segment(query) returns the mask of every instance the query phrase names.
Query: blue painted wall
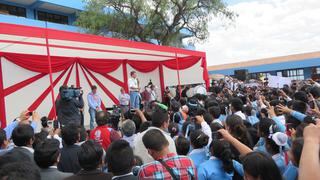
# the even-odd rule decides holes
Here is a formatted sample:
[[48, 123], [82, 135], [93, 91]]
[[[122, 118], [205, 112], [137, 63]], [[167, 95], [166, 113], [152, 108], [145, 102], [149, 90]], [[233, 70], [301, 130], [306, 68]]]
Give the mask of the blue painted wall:
[[320, 66], [320, 58], [315, 58], [313, 59], [308, 59], [297, 61], [286, 62], [270, 64], [254, 66], [246, 67], [242, 67], [227, 69], [221, 70], [209, 71], [209, 74], [219, 74], [230, 75], [234, 75], [234, 71], [240, 69], [248, 69], [248, 72], [250, 73], [269, 72], [273, 72], [273, 70], [276, 76], [276, 71], [291, 69], [304, 68], [305, 68], [305, 78], [310, 78], [311, 76], [311, 69], [306, 67], [311, 67]]
[[[33, 26], [46, 28], [45, 23], [46, 22], [42, 21], [20, 17], [5, 15], [1, 15], [0, 13], [0, 22], [15, 24]], [[48, 22], [48, 28], [63, 30], [67, 31], [76, 32], [83, 32], [82, 29], [76, 26], [53, 23]]]
[[74, 23], [76, 19], [76, 15], [75, 13], [69, 14], [62, 13], [58, 11], [52, 11], [47, 9], [39, 8], [42, 4], [47, 3], [54, 5], [63, 7], [71, 8], [79, 11], [84, 10], [85, 4], [83, 0], [38, 0], [35, 2], [29, 5], [24, 5], [16, 3], [8, 2], [4, 0], [0, 0], [0, 3], [26, 8], [26, 18], [22, 17], [18, 17], [9, 15], [1, 15], [0, 13], [0, 22], [16, 24], [33, 26], [40, 27], [45, 27], [45, 23], [42, 21], [37, 20], [37, 11], [41, 11], [67, 16], [68, 18], [68, 25], [66, 25], [55, 23], [48, 23], [48, 27], [51, 28], [68, 31], [77, 32], [83, 32], [80, 27], [73, 26]]

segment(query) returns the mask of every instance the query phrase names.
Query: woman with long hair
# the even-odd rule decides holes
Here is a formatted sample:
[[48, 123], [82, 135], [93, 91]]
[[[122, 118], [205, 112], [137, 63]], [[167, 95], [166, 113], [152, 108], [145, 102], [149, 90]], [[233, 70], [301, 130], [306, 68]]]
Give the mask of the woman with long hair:
[[191, 145], [193, 149], [188, 155], [189, 158], [193, 160], [195, 166], [197, 167], [202, 163], [209, 159], [208, 151], [207, 146], [209, 142], [209, 137], [204, 133], [200, 130], [194, 130], [190, 135], [190, 139]]
[[224, 140], [215, 140], [211, 143], [210, 148], [211, 155], [210, 159], [200, 165], [198, 169], [198, 176], [199, 180], [213, 180], [217, 179], [222, 180], [229, 180], [233, 179], [234, 173], [234, 166], [241, 166], [238, 162], [233, 160], [233, 156], [229, 142], [228, 142]]

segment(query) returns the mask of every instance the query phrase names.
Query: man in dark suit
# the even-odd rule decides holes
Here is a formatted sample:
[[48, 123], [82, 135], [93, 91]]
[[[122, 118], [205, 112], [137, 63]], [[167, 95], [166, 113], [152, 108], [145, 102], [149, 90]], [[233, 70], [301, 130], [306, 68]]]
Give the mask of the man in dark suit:
[[75, 174], [80, 171], [81, 168], [79, 164], [78, 157], [77, 155], [80, 150], [80, 147], [74, 143], [78, 143], [80, 139], [80, 130], [78, 125], [72, 124], [68, 124], [67, 126], [63, 127], [61, 133], [64, 144], [63, 148], [61, 150], [61, 155], [60, 160], [58, 164], [58, 170], [62, 172], [73, 173]]
[[11, 153], [19, 152], [23, 153], [25, 156], [29, 158], [31, 162], [34, 162], [33, 157], [34, 150], [33, 150], [32, 146], [34, 139], [34, 131], [30, 124], [20, 124], [13, 130], [11, 139], [12, 137], [13, 143], [17, 146], [11, 150], [13, 152]]
[[68, 178], [65, 179], [67, 180], [111, 180], [113, 175], [104, 173], [100, 170], [103, 164], [103, 150], [102, 146], [98, 143], [93, 141], [94, 140], [89, 140], [84, 143], [80, 146], [80, 150], [78, 154], [78, 157], [80, 165], [82, 169], [81, 171], [74, 175]]
[[116, 180], [137, 180], [137, 177], [133, 175], [132, 170], [133, 165], [134, 167], [134, 155], [129, 143], [127, 141], [123, 140], [119, 140], [114, 142], [110, 145], [106, 155], [106, 161], [108, 165], [108, 170], [113, 173], [114, 177], [111, 179]]
[[65, 173], [58, 171], [57, 167], [58, 161], [60, 154], [59, 147], [60, 143], [58, 140], [54, 139], [46, 139], [45, 141], [39, 144], [35, 147], [34, 158], [36, 164], [40, 167], [40, 171], [41, 179], [52, 180], [62, 180], [68, 177], [74, 175], [71, 173]]

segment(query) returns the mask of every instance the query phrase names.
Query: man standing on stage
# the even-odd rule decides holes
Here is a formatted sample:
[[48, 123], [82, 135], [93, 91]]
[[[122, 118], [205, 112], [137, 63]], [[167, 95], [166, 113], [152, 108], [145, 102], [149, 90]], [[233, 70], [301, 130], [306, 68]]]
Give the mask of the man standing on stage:
[[91, 88], [92, 91], [89, 93], [87, 97], [88, 101], [89, 108], [90, 120], [90, 128], [91, 130], [94, 129], [94, 125], [95, 121], [96, 112], [101, 111], [101, 98], [97, 93], [97, 86], [93, 85]]
[[130, 99], [130, 95], [125, 92], [124, 88], [121, 88], [120, 90], [121, 94], [119, 95], [119, 99], [121, 111], [122, 116], [124, 116], [125, 113], [129, 111], [129, 105]]
[[139, 90], [140, 92], [139, 84], [139, 80], [137, 79], [137, 75], [135, 71], [132, 71], [130, 74], [131, 78], [129, 78], [128, 83], [129, 88], [130, 92], [130, 108], [133, 109], [139, 109], [140, 107], [140, 95]]

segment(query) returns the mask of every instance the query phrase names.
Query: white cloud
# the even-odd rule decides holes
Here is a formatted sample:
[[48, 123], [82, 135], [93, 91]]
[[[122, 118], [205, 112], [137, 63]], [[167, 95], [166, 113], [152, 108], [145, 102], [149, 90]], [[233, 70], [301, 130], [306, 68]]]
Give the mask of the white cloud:
[[222, 21], [218, 18], [214, 18], [210, 23], [209, 28], [210, 36], [206, 43], [196, 45], [197, 50], [205, 51], [207, 54], [208, 65], [214, 65], [231, 63], [245, 61], [255, 59], [271, 57], [315, 51], [320, 51], [320, 0], [255, 0], [257, 1], [243, 2], [228, 7], [239, 15], [239, 16], [232, 25], [225, 25], [227, 21]]

